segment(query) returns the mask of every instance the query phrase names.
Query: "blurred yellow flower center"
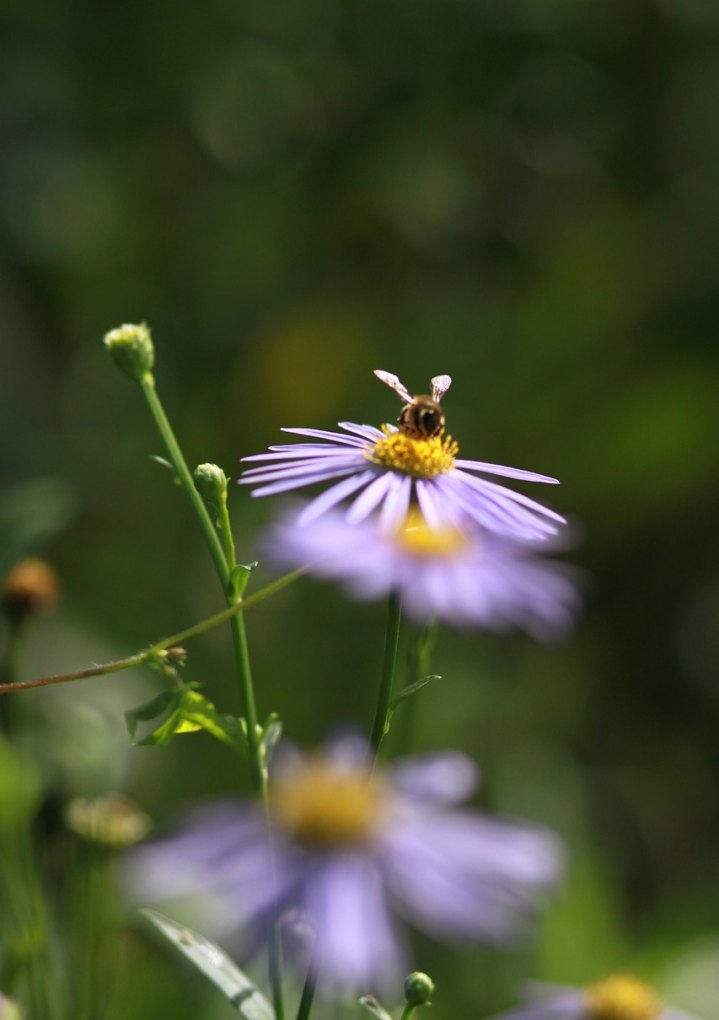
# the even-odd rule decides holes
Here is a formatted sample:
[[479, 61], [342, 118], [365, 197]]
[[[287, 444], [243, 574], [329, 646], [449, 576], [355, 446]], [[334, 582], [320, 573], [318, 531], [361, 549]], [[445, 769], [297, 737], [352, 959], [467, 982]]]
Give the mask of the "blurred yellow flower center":
[[643, 982], [633, 977], [624, 975], [615, 975], [587, 989], [585, 994], [587, 1011], [592, 1020], [657, 1020], [663, 1009], [663, 1004], [650, 987]]
[[403, 526], [397, 533], [397, 538], [401, 546], [413, 555], [421, 557], [449, 556], [466, 546], [467, 538], [458, 528], [450, 526], [434, 529], [429, 526], [418, 507], [412, 507], [409, 512]]
[[290, 774], [277, 780], [271, 791], [271, 806], [273, 819], [299, 841], [313, 846], [322, 848], [365, 843], [373, 836], [385, 805], [385, 794], [383, 785], [379, 779], [362, 769], [341, 769], [326, 760], [318, 758], [306, 762]]
[[403, 472], [417, 478], [433, 478], [451, 469], [459, 449], [455, 440], [442, 432], [437, 436], [430, 438], [416, 438], [397, 431], [392, 433], [386, 425], [382, 427], [384, 438], [378, 440], [368, 456], [373, 462], [394, 470]]

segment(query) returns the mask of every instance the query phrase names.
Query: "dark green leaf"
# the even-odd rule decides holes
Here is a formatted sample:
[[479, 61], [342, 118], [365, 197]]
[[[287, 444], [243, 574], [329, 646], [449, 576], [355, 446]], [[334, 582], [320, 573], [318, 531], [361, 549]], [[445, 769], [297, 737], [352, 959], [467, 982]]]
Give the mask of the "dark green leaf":
[[270, 1003], [263, 994], [236, 965], [214, 942], [155, 911], [150, 909], [141, 911], [145, 917], [202, 973], [221, 991], [232, 1005], [248, 1020], [274, 1020], [274, 1011]]
[[[147, 738], [138, 740], [137, 735], [138, 724], [142, 722], [149, 722], [159, 718], [169, 711], [174, 714], [179, 707], [182, 693], [179, 687], [161, 692], [155, 697], [132, 710], [125, 712], [126, 725], [133, 745], [143, 744], [148, 742]], [[148, 741], [152, 744], [157, 741]]]

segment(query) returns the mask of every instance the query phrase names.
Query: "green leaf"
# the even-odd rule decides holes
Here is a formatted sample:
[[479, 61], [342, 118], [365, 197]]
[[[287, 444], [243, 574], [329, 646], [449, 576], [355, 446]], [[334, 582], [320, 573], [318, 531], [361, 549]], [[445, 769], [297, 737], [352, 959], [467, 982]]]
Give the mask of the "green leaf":
[[390, 703], [390, 710], [394, 711], [401, 702], [414, 695], [432, 681], [443, 679], [438, 675], [429, 675], [410, 684], [402, 690], [399, 693]]
[[143, 915], [202, 973], [219, 989], [233, 1006], [248, 1020], [274, 1020], [275, 1016], [272, 1006], [263, 994], [222, 950], [212, 941], [153, 910], [142, 910]]
[[152, 721], [164, 715], [169, 711], [174, 715], [179, 707], [182, 693], [180, 687], [161, 692], [155, 697], [134, 709], [125, 712], [125, 719], [132, 746], [147, 744], [159, 743], [160, 741], [150, 739], [153, 733], [144, 738], [138, 738], [137, 733], [139, 723]]
[[[161, 746], [166, 744], [177, 734], [183, 734], [203, 730], [242, 753], [246, 751], [247, 744], [244, 720], [228, 714], [218, 713], [212, 702], [197, 691], [192, 684], [165, 691], [137, 708], [125, 713], [126, 723], [133, 746]], [[164, 720], [143, 737], [138, 737], [138, 723], [151, 722], [164, 716]]]
[[269, 764], [274, 750], [282, 735], [282, 723], [279, 717], [276, 713], [272, 713], [267, 719], [263, 728], [262, 745], [265, 765]]
[[392, 1020], [391, 1016], [381, 1005], [373, 995], [366, 995], [359, 998], [359, 1004], [365, 1008], [368, 1012], [372, 1013], [377, 1020]]
[[176, 733], [190, 732], [202, 729], [238, 750], [244, 753], [247, 747], [246, 727], [243, 719], [227, 714], [218, 713], [213, 703], [195, 690], [186, 688], [180, 708], [181, 717], [175, 730]]
[[229, 590], [237, 597], [241, 597], [244, 593], [251, 575], [258, 565], [257, 560], [249, 564], [238, 564], [231, 570], [229, 581]]

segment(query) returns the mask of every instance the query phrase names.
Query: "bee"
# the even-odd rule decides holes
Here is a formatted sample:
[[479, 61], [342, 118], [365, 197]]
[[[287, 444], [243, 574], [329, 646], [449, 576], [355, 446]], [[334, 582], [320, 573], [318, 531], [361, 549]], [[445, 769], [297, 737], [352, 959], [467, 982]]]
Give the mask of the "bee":
[[424, 439], [432, 438], [438, 435], [445, 425], [445, 417], [440, 404], [440, 400], [450, 387], [452, 381], [450, 375], [442, 375], [431, 378], [431, 396], [424, 395], [412, 396], [396, 375], [380, 370], [375, 370], [374, 374], [383, 382], [396, 392], [405, 404], [397, 420], [400, 432], [413, 438]]

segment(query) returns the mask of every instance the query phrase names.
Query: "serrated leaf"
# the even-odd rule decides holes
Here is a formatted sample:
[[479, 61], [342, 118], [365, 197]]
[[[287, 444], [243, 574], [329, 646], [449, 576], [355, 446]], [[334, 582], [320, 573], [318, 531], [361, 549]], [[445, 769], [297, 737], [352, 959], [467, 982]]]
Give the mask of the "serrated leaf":
[[379, 1020], [392, 1020], [391, 1016], [381, 1005], [373, 995], [366, 995], [359, 998], [359, 1004], [372, 1014]]
[[186, 958], [219, 989], [233, 1006], [248, 1020], [274, 1020], [275, 1016], [272, 1006], [266, 997], [214, 942], [165, 916], [153, 910], [146, 909], [141, 912]]
[[402, 690], [399, 693], [390, 703], [390, 708], [393, 712], [401, 702], [414, 695], [432, 681], [442, 679], [441, 676], [432, 674], [420, 679], [410, 684]]

